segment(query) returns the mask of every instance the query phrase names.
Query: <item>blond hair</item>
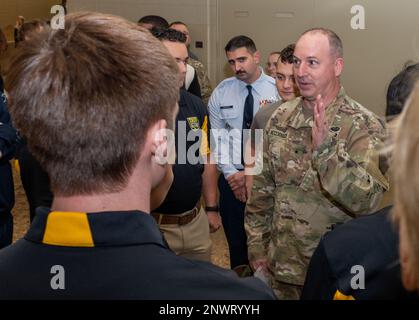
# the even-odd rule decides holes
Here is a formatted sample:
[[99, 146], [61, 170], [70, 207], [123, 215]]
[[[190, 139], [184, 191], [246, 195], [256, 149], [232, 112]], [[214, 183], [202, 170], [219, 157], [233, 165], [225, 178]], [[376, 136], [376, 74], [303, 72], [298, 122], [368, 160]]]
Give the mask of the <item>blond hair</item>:
[[419, 132], [418, 128], [419, 120], [419, 84], [416, 84], [415, 88], [406, 104], [406, 106], [398, 121], [395, 138], [395, 146], [393, 152], [393, 166], [395, 181], [395, 206], [393, 212], [393, 218], [400, 223], [403, 223], [406, 228], [406, 238], [408, 242], [406, 249], [409, 257], [408, 266], [409, 270], [416, 280], [416, 287], [419, 288], [419, 189]]

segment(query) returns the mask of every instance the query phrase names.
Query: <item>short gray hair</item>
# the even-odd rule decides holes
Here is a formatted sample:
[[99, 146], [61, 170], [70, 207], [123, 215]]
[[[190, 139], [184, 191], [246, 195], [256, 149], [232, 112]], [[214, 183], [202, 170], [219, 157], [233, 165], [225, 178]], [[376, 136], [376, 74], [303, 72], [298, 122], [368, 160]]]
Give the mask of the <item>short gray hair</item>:
[[320, 33], [327, 36], [329, 41], [329, 43], [331, 50], [332, 55], [333, 55], [337, 58], [343, 58], [343, 45], [341, 40], [339, 36], [333, 31], [329, 29], [323, 28], [313, 28], [303, 32], [301, 36], [302, 36], [309, 33]]

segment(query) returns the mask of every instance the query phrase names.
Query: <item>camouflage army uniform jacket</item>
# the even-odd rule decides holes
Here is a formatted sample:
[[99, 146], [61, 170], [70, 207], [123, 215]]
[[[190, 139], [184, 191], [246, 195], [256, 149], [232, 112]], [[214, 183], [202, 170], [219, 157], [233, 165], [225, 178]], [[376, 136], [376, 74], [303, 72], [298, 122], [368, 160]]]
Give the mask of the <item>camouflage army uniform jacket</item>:
[[200, 61], [189, 58], [188, 60], [188, 64], [194, 68], [197, 75], [201, 91], [201, 96], [205, 106], [208, 106], [208, 102], [210, 97], [212, 93], [212, 87], [205, 67]]
[[379, 151], [385, 138], [385, 128], [383, 122], [375, 115], [347, 96], [342, 87], [337, 97], [326, 109], [326, 118], [329, 125], [329, 135], [318, 149], [312, 152], [312, 134], [313, 112], [305, 107], [301, 98], [282, 104], [273, 114], [264, 131], [264, 140], [263, 167], [262, 173], [254, 177], [252, 194], [246, 206], [245, 226], [248, 237], [249, 260], [267, 258], [269, 269], [272, 277], [277, 281], [298, 285], [303, 285], [309, 261], [322, 235], [336, 224], [343, 223], [354, 217], [373, 212], [378, 206], [384, 191], [388, 189], [388, 182], [379, 167]]

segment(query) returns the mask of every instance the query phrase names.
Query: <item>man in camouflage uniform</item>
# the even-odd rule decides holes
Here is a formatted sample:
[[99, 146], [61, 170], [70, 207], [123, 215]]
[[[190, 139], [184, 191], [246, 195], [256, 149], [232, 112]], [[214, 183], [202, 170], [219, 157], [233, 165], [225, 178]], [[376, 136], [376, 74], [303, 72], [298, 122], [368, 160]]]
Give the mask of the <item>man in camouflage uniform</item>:
[[188, 56], [189, 54], [188, 64], [194, 68], [197, 75], [201, 91], [201, 97], [205, 105], [208, 106], [209, 99], [212, 93], [212, 87], [208, 75], [207, 71], [203, 63], [198, 60], [197, 56], [193, 54], [190, 50], [190, 45], [192, 41], [190, 35], [188, 27], [184, 22], [180, 21], [175, 21], [170, 24], [169, 28], [174, 29], [178, 31], [183, 33], [187, 37], [186, 44], [188, 48]]
[[212, 91], [212, 87], [209, 79], [207, 71], [203, 63], [190, 57], [189, 56], [188, 63], [188, 64], [192, 66], [197, 74], [198, 80], [200, 86], [201, 92], [201, 97], [206, 107], [207, 106], [208, 106], [209, 99], [211, 95]]
[[261, 269], [268, 274], [273, 289], [279, 299], [299, 299], [309, 261], [322, 235], [336, 224], [344, 223], [354, 217], [370, 213], [375, 210], [388, 186], [388, 182], [379, 168], [378, 152], [385, 135], [384, 123], [375, 115], [347, 96], [339, 80], [343, 67], [343, 52], [341, 40], [334, 32], [326, 29], [312, 29], [304, 33], [297, 42], [294, 54], [294, 74], [302, 97], [282, 104], [273, 114], [264, 131], [263, 173], [254, 177], [252, 195], [247, 204], [245, 222], [248, 239], [249, 259], [254, 269]]

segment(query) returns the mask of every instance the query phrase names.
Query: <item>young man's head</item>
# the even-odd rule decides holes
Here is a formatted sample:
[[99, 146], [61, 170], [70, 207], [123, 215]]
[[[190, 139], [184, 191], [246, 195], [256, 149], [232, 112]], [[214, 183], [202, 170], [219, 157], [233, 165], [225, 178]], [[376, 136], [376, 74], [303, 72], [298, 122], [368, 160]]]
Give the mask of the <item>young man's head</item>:
[[153, 31], [153, 35], [161, 41], [175, 60], [178, 66], [179, 72], [179, 76], [178, 85], [180, 89], [183, 86], [185, 79], [187, 68], [187, 63], [189, 58], [186, 45], [186, 36], [182, 33], [176, 30], [170, 28], [162, 31], [154, 32]]
[[246, 36], [241, 35], [233, 38], [226, 44], [225, 50], [229, 65], [237, 78], [238, 79], [248, 84], [252, 83], [258, 79], [260, 75], [259, 65], [260, 61], [260, 55], [256, 48], [255, 44], [252, 39]]
[[340, 82], [339, 78], [343, 70], [343, 52], [342, 43], [339, 37], [331, 30], [320, 28], [316, 28], [304, 32], [297, 42], [294, 53], [294, 74], [301, 94], [307, 101], [314, 101], [320, 93], [324, 99], [331, 99], [340, 86]]
[[16, 20], [16, 25], [14, 26], [19, 27], [20, 27], [24, 24], [25, 20], [26, 19], [22, 16], [18, 16]]
[[276, 69], [278, 60], [280, 57], [280, 52], [271, 52], [268, 57], [268, 60], [266, 66], [266, 70], [268, 75], [274, 78], [276, 77]]
[[61, 197], [99, 195], [123, 191], [141, 166], [146, 173], [143, 184], [156, 185], [165, 173], [165, 167], [159, 165], [155, 155], [159, 147], [166, 147], [162, 140], [156, 140], [157, 133], [168, 125], [172, 127], [178, 96], [178, 89], [175, 84], [178, 78], [177, 68], [172, 58], [158, 40], [142, 28], [119, 17], [96, 13], [75, 13], [67, 16], [64, 30], [45, 30], [33, 34], [29, 40], [22, 43], [22, 50], [18, 50], [6, 76], [6, 87], [10, 96], [10, 109], [15, 125], [28, 140], [29, 147], [48, 173], [54, 194]]
[[32, 33], [35, 32], [40, 32], [44, 29], [49, 27], [46, 23], [40, 20], [32, 20], [34, 21], [26, 22], [23, 24], [18, 32], [20, 41], [25, 41], [30, 39]]
[[176, 22], [172, 22], [169, 26], [170, 29], [173, 29], [178, 31], [182, 33], [186, 36], [186, 41], [185, 43], [187, 47], [189, 47], [191, 43], [191, 39], [189, 30], [187, 25], [184, 23], [180, 21], [174, 21]]
[[407, 99], [411, 93], [413, 88], [415, 84], [419, 78], [419, 63], [412, 65], [408, 66], [397, 75], [393, 78], [389, 85], [387, 92], [387, 98], [386, 117], [388, 121], [393, 119], [393, 118], [401, 113]]
[[143, 27], [144, 27], [149, 30], [164, 30], [168, 28], [169, 26], [169, 22], [168, 24], [167, 20], [160, 16], [154, 15], [148, 15], [143, 17], [138, 20], [138, 24]]
[[297, 96], [299, 96], [299, 92], [295, 80], [293, 70], [293, 57], [295, 45], [291, 44], [282, 50], [279, 55], [279, 59], [277, 60], [276, 73], [275, 77], [276, 79], [276, 86], [281, 99], [285, 102], [293, 99]]
[[3, 53], [7, 50], [8, 45], [6, 37], [4, 34], [2, 29], [0, 27], [0, 57], [1, 57]]

